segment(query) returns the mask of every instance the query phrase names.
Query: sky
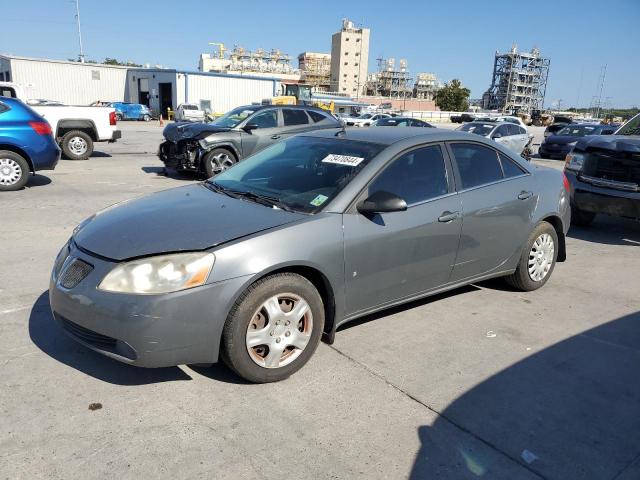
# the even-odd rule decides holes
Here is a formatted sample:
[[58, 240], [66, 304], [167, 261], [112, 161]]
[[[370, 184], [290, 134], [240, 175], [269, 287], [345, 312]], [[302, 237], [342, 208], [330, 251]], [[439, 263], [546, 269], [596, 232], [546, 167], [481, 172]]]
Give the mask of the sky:
[[[457, 77], [470, 89], [472, 98], [479, 98], [490, 85], [495, 51], [508, 51], [515, 42], [522, 51], [537, 47], [551, 62], [545, 105], [549, 106], [560, 100], [562, 108], [573, 106], [587, 107], [598, 93], [602, 66], [607, 65], [602, 98], [612, 107], [640, 106], [640, 0], [587, 0], [583, 1], [519, 0], [380, 1], [376, 0], [271, 1], [249, 0], [236, 1], [206, 0], [79, 0], [85, 55], [87, 59], [102, 60], [107, 57], [197, 71], [199, 55], [210, 50], [208, 42], [222, 42], [231, 49], [236, 43], [250, 50], [278, 48], [294, 57], [304, 51], [331, 52], [331, 34], [339, 30], [343, 17], [371, 29], [369, 71], [375, 71], [377, 57], [406, 58], [412, 76], [419, 72], [432, 72], [445, 82]], [[77, 58], [79, 52], [74, 0], [0, 0], [0, 53], [42, 58], [66, 59]]]

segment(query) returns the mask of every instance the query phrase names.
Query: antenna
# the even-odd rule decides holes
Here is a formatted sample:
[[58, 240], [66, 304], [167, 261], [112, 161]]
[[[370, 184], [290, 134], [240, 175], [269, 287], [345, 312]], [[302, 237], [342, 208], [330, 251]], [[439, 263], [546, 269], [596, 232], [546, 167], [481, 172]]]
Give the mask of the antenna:
[[77, 25], [79, 41], [80, 52], [79, 56], [79, 60], [81, 63], [85, 63], [85, 58], [83, 48], [80, 17], [79, 0], [75, 0], [76, 8], [76, 14], [75, 16]]

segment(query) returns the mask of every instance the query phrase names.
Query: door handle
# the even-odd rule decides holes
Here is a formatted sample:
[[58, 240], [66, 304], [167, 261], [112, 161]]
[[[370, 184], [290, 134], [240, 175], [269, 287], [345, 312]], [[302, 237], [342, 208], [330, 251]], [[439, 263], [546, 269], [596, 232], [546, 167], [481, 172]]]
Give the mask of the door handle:
[[281, 138], [281, 135], [277, 134], [275, 134], [271, 136], [271, 140], [272, 139], [276, 140]]
[[533, 196], [533, 192], [529, 191], [521, 191], [519, 195], [518, 194], [518, 199], [523, 200], [525, 200]]
[[459, 217], [459, 212], [457, 211], [455, 212], [445, 211], [438, 217], [438, 221], [442, 223], [448, 223], [454, 220]]

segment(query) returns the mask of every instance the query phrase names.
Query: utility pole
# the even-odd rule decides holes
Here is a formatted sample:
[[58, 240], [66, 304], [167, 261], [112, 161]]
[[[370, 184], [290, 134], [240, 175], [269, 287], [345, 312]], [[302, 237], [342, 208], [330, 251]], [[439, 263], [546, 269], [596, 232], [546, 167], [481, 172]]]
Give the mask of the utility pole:
[[81, 28], [80, 13], [79, 4], [79, 0], [75, 0], [76, 8], [76, 15], [75, 15], [77, 26], [79, 41], [80, 52], [79, 56], [79, 60], [81, 63], [85, 63], [85, 58], [83, 48], [83, 46]]
[[595, 117], [598, 118], [600, 114], [602, 105], [602, 97], [606, 74], [607, 65], [605, 64], [601, 69], [601, 73], [599, 79], [599, 91], [596, 109], [596, 113]]

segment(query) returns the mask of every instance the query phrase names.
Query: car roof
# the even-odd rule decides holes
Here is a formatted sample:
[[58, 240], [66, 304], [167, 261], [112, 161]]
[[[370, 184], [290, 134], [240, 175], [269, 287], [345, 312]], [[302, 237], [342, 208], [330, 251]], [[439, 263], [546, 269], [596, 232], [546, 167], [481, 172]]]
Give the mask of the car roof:
[[370, 128], [326, 129], [309, 132], [301, 135], [302, 136], [322, 138], [329, 138], [336, 137], [336, 133], [343, 132], [338, 136], [342, 140], [350, 140], [389, 145], [408, 139], [416, 137], [421, 137], [420, 142], [460, 140], [478, 140], [478, 136], [470, 133], [453, 130], [435, 128], [411, 127], [399, 128], [391, 126], [380, 126], [382, 127]]
[[299, 109], [319, 111], [331, 116], [331, 112], [320, 108], [308, 105], [280, 105], [262, 104], [257, 105], [248, 105], [237, 107], [239, 109], [253, 109], [257, 111], [268, 108], [274, 108], [281, 109], [285, 108], [290, 109]]

